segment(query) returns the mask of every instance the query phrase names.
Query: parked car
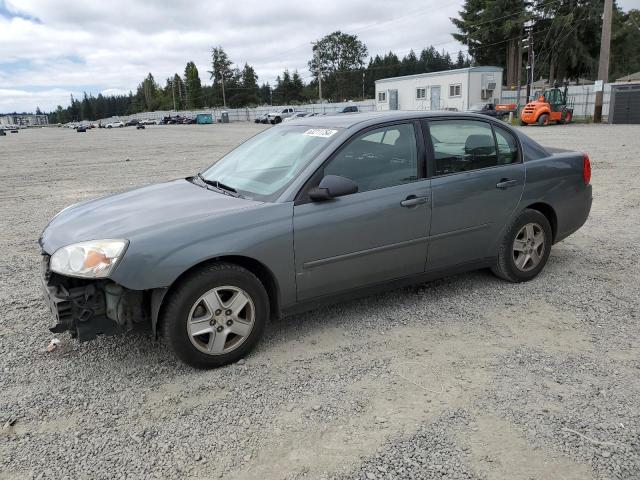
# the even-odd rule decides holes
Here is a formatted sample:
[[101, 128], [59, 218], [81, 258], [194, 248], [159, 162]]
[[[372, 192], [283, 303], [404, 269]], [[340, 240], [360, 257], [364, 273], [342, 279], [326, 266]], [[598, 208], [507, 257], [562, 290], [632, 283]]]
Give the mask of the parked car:
[[4, 128], [0, 128], [0, 136], [6, 136], [6, 133]]
[[139, 124], [140, 123], [139, 120], [135, 119], [130, 119], [126, 122], [125, 122], [124, 126], [135, 126]]
[[309, 115], [307, 112], [297, 112], [292, 115], [284, 119], [285, 122], [290, 121], [296, 119], [305, 117]]
[[122, 128], [126, 125], [121, 121], [115, 121], [106, 124], [106, 128]]
[[278, 112], [272, 112], [268, 113], [268, 117], [269, 123], [274, 124], [281, 123], [284, 119], [289, 117], [298, 112], [302, 112], [301, 110], [297, 110], [291, 107], [287, 107]]
[[39, 239], [43, 255], [42, 282], [46, 299], [57, 320], [53, 332], [69, 331], [80, 340], [89, 340], [100, 334], [115, 334], [143, 324], [162, 335], [179, 358], [196, 367], [214, 367], [236, 361], [252, 350], [262, 335], [270, 317], [302, 311], [319, 304], [427, 280], [462, 271], [490, 267], [497, 276], [513, 283], [535, 279], [547, 262], [552, 246], [580, 228], [588, 217], [592, 201], [590, 159], [585, 153], [545, 148], [504, 123], [481, 115], [397, 111], [297, 119], [257, 134], [197, 175], [76, 204], [55, 215]]
[[259, 115], [255, 118], [254, 122], [257, 123], [269, 123], [268, 113], [264, 113], [264, 114]]
[[82, 133], [87, 132], [87, 126], [83, 125], [78, 125], [76, 129], [77, 132]]
[[347, 105], [338, 111], [337, 113], [341, 114], [344, 113], [358, 113], [359, 111], [359, 109], [357, 105]]

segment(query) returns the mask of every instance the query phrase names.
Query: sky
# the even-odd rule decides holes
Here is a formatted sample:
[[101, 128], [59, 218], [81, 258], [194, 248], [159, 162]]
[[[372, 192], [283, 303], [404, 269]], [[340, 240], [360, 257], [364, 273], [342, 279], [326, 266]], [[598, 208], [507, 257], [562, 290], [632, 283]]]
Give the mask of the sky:
[[[196, 62], [203, 83], [209, 83], [210, 53], [212, 47], [221, 45], [235, 64], [242, 66], [246, 62], [254, 67], [261, 83], [272, 82], [284, 69], [297, 70], [306, 82], [311, 77], [306, 65], [311, 55], [311, 43], [334, 30], [355, 34], [367, 45], [370, 55], [382, 54], [391, 50], [401, 56], [413, 49], [418, 52], [431, 44], [454, 55], [463, 47], [452, 38], [453, 27], [449, 17], [456, 17], [464, 0], [341, 0], [306, 1], [302, 0], [154, 0], [0, 0], [0, 112], [49, 110], [68, 105], [70, 95], [81, 96], [83, 91], [95, 94], [129, 93], [151, 72], [161, 85], [176, 72], [183, 75], [187, 61]], [[632, 8], [640, 0], [617, 0], [624, 9]]]

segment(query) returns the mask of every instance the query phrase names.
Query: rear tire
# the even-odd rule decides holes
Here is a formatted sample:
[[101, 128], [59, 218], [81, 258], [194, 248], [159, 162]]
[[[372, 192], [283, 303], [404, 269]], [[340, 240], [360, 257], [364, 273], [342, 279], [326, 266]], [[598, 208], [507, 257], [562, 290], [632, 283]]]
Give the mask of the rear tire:
[[525, 209], [515, 218], [507, 229], [499, 246], [496, 262], [491, 271], [497, 276], [505, 280], [516, 283], [532, 280], [542, 271], [550, 254], [553, 235], [549, 221], [541, 212], [531, 209]]
[[566, 125], [566, 124], [570, 124], [572, 120], [572, 113], [568, 111], [567, 111], [565, 115], [562, 123]]
[[547, 114], [542, 114], [538, 117], [537, 122], [539, 126], [547, 126], [549, 123], [549, 115]]
[[198, 368], [214, 368], [238, 361], [253, 349], [262, 336], [269, 314], [269, 300], [265, 288], [257, 277], [249, 271], [237, 265], [229, 263], [215, 263], [196, 270], [181, 281], [172, 291], [164, 306], [160, 322], [163, 336], [178, 358], [189, 365]]

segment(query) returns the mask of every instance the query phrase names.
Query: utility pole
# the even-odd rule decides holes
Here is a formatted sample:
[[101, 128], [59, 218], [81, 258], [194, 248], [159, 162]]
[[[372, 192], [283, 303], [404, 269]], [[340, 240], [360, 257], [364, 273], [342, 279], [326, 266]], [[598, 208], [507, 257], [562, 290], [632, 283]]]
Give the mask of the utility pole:
[[322, 73], [320, 61], [320, 52], [318, 47], [317, 44], [312, 42], [312, 44], [315, 49], [317, 66], [318, 86], [318, 94], [320, 103], [322, 103]]
[[527, 79], [526, 98], [525, 103], [529, 102], [531, 98], [531, 89], [534, 78], [533, 74], [534, 72], [534, 61], [533, 42], [532, 27], [530, 26], [528, 31], [527, 50]]
[[222, 88], [223, 104], [223, 108], [226, 108], [226, 99], [225, 95], [224, 78], [224, 71], [221, 71], [221, 84]]
[[608, 77], [610, 50], [612, 13], [612, 0], [605, 0], [604, 6], [601, 35], [601, 40], [598, 73], [598, 80], [602, 82], [599, 89], [596, 92], [594, 112], [594, 123], [601, 123], [602, 119], [602, 109], [604, 88], [604, 84], [608, 82]]
[[173, 110], [176, 111], [175, 93], [175, 77], [174, 80], [171, 82], [172, 86], [173, 108]]
[[362, 74], [362, 99], [365, 100], [365, 71], [363, 71]]

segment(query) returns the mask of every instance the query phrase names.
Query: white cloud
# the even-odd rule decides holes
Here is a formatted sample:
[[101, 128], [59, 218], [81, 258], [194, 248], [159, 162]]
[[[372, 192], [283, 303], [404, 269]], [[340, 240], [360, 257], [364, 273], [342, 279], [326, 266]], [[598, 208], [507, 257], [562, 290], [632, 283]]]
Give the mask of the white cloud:
[[[21, 17], [0, 17], [0, 90], [22, 92], [11, 100], [5, 96], [0, 111], [13, 104], [15, 110], [34, 110], [36, 105], [48, 109], [60, 103], [66, 105], [70, 93], [111, 91], [124, 92], [134, 89], [149, 71], [160, 83], [177, 72], [182, 74], [187, 61], [195, 61], [203, 82], [208, 82], [209, 57], [211, 46], [222, 45], [235, 63], [241, 65], [247, 62], [255, 67], [260, 82], [271, 81], [286, 68], [299, 70], [303, 77], [308, 77], [307, 64], [311, 54], [311, 42], [337, 29], [356, 34], [367, 44], [371, 55], [392, 50], [401, 54], [433, 44], [454, 52], [460, 47], [449, 35], [454, 29], [449, 19], [461, 8], [462, 0], [445, 3], [439, 0], [388, 0], [384, 2], [371, 2], [366, 0], [310, 2], [291, 0], [274, 0], [266, 2], [243, 0], [216, 2], [193, 0], [150, 2], [139, 0], [114, 0], [107, 2], [96, 0], [5, 0], [6, 10], [20, 13]], [[58, 92], [47, 101], [45, 92]]]

